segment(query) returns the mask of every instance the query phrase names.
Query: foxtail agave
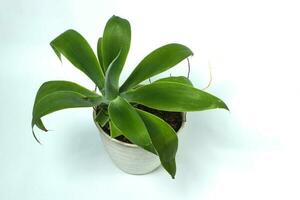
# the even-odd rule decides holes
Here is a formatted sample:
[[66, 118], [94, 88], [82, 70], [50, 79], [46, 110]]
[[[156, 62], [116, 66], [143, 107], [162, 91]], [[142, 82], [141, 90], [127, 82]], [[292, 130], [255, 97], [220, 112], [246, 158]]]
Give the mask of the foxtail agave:
[[73, 82], [65, 81], [51, 81], [43, 83], [37, 93], [34, 103], [32, 121], [32, 129], [36, 126], [42, 130], [47, 131], [41, 119], [43, 116], [62, 109], [81, 107], [88, 107], [101, 108], [95, 119], [102, 127], [108, 123], [111, 131], [111, 137], [117, 137], [120, 133], [133, 143], [159, 156], [162, 165], [174, 179], [176, 171], [175, 157], [178, 145], [177, 135], [170, 125], [160, 118], [148, 112], [138, 109], [133, 105], [140, 104], [157, 110], [178, 112], [197, 111], [219, 108], [228, 109], [225, 103], [218, 98], [193, 86], [189, 79], [182, 76], [163, 78], [149, 84], [140, 84], [141, 82], [169, 69], [193, 54], [191, 50], [184, 45], [173, 43], [165, 45], [155, 50], [145, 57], [137, 66], [122, 85], [119, 85], [119, 78], [130, 48], [131, 34], [129, 21], [113, 15], [108, 21], [104, 30], [103, 36], [99, 38], [97, 46], [97, 57], [87, 41], [76, 30], [67, 30], [52, 41], [50, 44], [54, 51], [61, 60], [61, 54], [66, 58], [77, 68], [89, 77], [95, 84], [99, 92], [89, 90]]

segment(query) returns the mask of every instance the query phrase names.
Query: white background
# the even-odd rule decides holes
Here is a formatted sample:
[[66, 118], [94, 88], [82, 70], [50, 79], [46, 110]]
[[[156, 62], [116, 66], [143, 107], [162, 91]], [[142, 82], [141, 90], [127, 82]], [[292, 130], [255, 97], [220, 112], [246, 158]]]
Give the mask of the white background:
[[[300, 8], [299, 1], [285, 0], [252, 0], [166, 1], [158, 0], [146, 1], [88, 0], [82, 1], [0, 0], [0, 107], [0, 200], [107, 199], [140, 199], [235, 200], [300, 199], [300, 150], [299, 143], [300, 83], [299, 79], [300, 55]], [[102, 34], [105, 23], [114, 14], [126, 18], [131, 22], [132, 32], [132, 45], [122, 78], [123, 80], [143, 57], [155, 48], [170, 42], [177, 42], [187, 45], [193, 50], [191, 79], [198, 88], [204, 88], [209, 79], [208, 60], [212, 63], [213, 83], [207, 91], [223, 99], [231, 109], [231, 113], [221, 110], [189, 113], [187, 127], [181, 135], [177, 159], [177, 177], [173, 181], [162, 168], [148, 175], [136, 176], [126, 174], [117, 169], [111, 162], [102, 145], [96, 128], [93, 123], [90, 109], [72, 109], [55, 113], [44, 118], [46, 126], [52, 130], [46, 134], [36, 129], [36, 133], [44, 145], [37, 144], [32, 137], [30, 126], [32, 106], [36, 91], [43, 82], [48, 80], [63, 79], [76, 81], [91, 89], [93, 85], [83, 74], [73, 67], [65, 60], [61, 64], [49, 46], [50, 41], [65, 30], [71, 28], [75, 29], [85, 36], [95, 50], [97, 38]], [[186, 61], [161, 76], [187, 74]]]

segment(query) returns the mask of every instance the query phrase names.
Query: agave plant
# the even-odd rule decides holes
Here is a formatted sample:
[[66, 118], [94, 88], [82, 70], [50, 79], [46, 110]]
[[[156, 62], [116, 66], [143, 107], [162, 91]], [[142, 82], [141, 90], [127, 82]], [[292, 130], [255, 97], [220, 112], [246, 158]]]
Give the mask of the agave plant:
[[[73, 82], [65, 81], [51, 81], [43, 83], [37, 93], [34, 103], [32, 121], [32, 131], [35, 125], [42, 130], [47, 131], [41, 119], [43, 116], [62, 109], [81, 107], [92, 107], [99, 110], [95, 119], [102, 127], [108, 123], [111, 131], [111, 137], [118, 137], [120, 133], [133, 143], [159, 156], [162, 165], [170, 175], [174, 178], [176, 171], [175, 157], [178, 145], [178, 139], [176, 133], [170, 125], [160, 118], [148, 112], [138, 109], [133, 105], [140, 104], [157, 110], [178, 112], [197, 111], [219, 108], [228, 109], [225, 103], [218, 98], [201, 90], [194, 88], [190, 80], [182, 76], [163, 78], [149, 84], [139, 84], [145, 80], [169, 69], [193, 54], [189, 48], [181, 44], [173, 43], [165, 45], [153, 51], [141, 61], [121, 86], [119, 84], [119, 78], [130, 48], [131, 34], [129, 21], [113, 15], [108, 21], [104, 30], [103, 36], [99, 38], [97, 46], [97, 57], [84, 37], [74, 30], [67, 30], [49, 43], [60, 60], [62, 53], [73, 65], [87, 75], [95, 84], [99, 92], [87, 89]], [[38, 141], [33, 131], [34, 138]]]

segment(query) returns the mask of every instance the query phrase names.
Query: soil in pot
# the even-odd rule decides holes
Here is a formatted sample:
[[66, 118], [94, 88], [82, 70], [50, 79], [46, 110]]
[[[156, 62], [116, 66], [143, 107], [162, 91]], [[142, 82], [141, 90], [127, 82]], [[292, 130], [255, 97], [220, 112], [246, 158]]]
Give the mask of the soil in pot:
[[[177, 132], [180, 128], [182, 124], [183, 120], [182, 113], [178, 112], [171, 112], [158, 110], [154, 109], [141, 105], [136, 105], [137, 108], [148, 112], [157, 116], [162, 119], [166, 122]], [[121, 136], [116, 137], [117, 140], [131, 144], [131, 143], [125, 136], [121, 135]], [[109, 135], [110, 135], [110, 130], [108, 122], [102, 129]]]

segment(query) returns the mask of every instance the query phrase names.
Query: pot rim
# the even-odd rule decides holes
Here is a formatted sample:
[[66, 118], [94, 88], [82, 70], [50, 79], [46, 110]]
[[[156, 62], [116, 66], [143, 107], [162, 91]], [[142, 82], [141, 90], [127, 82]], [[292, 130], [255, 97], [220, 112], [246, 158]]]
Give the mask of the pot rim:
[[[93, 112], [93, 118], [94, 122], [102, 135], [103, 135], [110, 140], [114, 142], [128, 147], [135, 148], [142, 148], [140, 147], [139, 146], [135, 144], [131, 144], [124, 142], [121, 141], [111, 137], [112, 136], [109, 136], [95, 120], [96, 115], [96, 111], [94, 109]], [[181, 126], [177, 132], [176, 132], [178, 136], [179, 131], [180, 133], [181, 131], [184, 127], [186, 123], [186, 114], [188, 113], [184, 112], [181, 112], [182, 116], [182, 122]]]

